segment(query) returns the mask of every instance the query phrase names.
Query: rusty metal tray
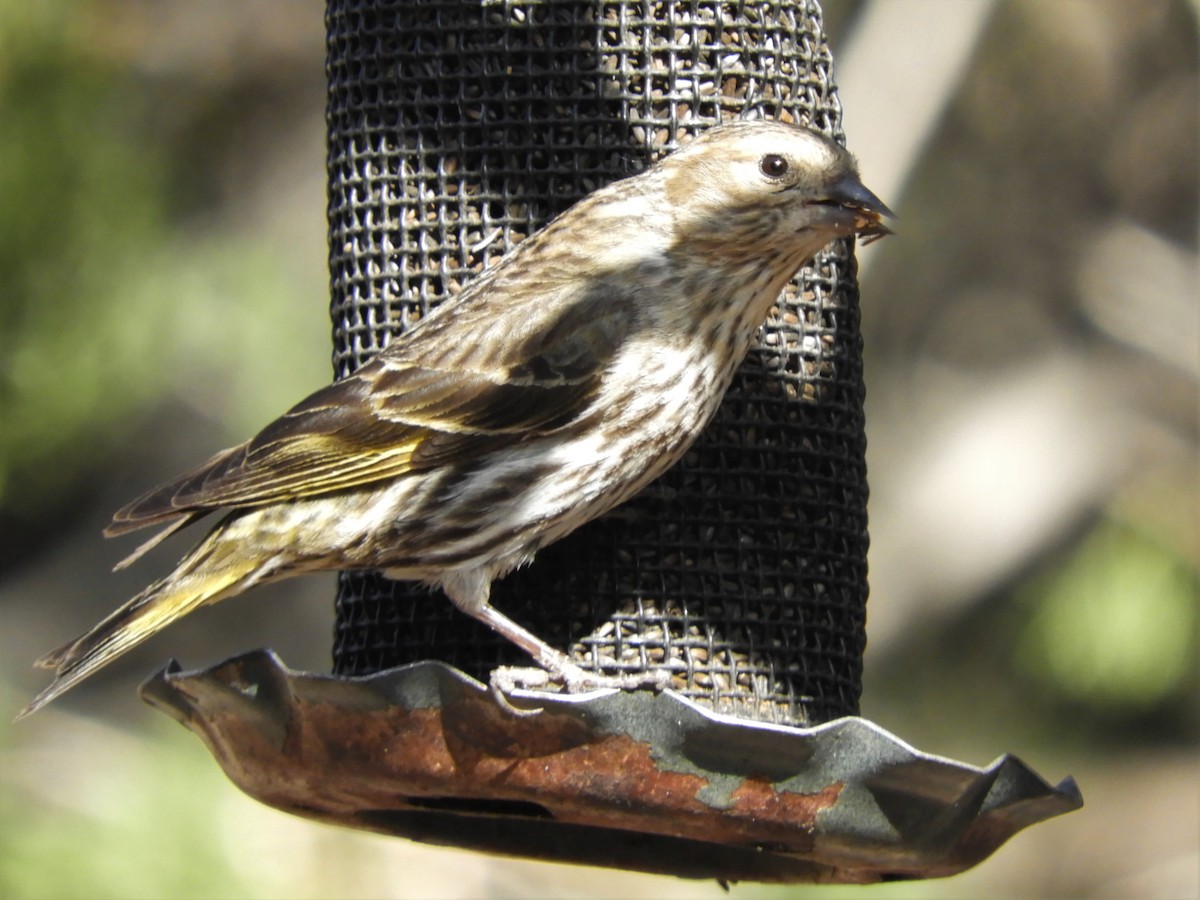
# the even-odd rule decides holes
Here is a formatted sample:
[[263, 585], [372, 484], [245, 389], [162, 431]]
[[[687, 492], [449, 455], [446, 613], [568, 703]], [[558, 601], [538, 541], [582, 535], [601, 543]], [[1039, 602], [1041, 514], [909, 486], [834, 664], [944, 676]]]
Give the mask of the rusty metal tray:
[[364, 677], [348, 678], [291, 671], [270, 651], [255, 651], [200, 672], [182, 672], [174, 662], [143, 685], [143, 698], [200, 736], [235, 785], [269, 806], [321, 821], [487, 852], [724, 881], [859, 883], [950, 875], [972, 867], [1027, 825], [1079, 808], [1083, 801], [1072, 778], [1053, 787], [1008, 754], [983, 769], [918, 751], [866, 719], [846, 717], [808, 730], [753, 722], [714, 713], [672, 693], [602, 691], [572, 696], [520, 690], [503, 697], [444, 663], [422, 662]]

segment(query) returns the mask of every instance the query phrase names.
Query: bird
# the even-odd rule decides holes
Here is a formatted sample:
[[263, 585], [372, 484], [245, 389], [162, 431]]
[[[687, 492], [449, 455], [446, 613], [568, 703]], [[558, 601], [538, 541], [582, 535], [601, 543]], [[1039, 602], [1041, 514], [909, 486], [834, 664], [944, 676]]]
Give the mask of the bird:
[[570, 691], [599, 679], [489, 604], [491, 582], [532, 561], [537, 551], [630, 498], [681, 458], [713, 416], [737, 369], [788, 281], [831, 241], [856, 235], [869, 242], [890, 233], [891, 210], [862, 183], [854, 157], [838, 143], [799, 125], [770, 120], [744, 120], [710, 127], [645, 170], [596, 190], [514, 248], [354, 373], [312, 393], [249, 439], [118, 509], [104, 534], [110, 537], [157, 525], [161, 531], [116, 566], [127, 566], [167, 536], [213, 513], [221, 518], [176, 567], [85, 633], [39, 659], [36, 666], [54, 670], [54, 679], [17, 717], [27, 716], [184, 615], [264, 584], [316, 571], [366, 569], [440, 588], [455, 607], [509, 639]]

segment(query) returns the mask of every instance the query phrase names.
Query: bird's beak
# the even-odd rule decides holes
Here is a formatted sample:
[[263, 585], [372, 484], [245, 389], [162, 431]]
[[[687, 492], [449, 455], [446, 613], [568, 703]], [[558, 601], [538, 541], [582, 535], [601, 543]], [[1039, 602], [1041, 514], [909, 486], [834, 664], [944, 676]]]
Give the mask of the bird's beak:
[[894, 232], [882, 222], [883, 218], [896, 219], [895, 214], [854, 175], [847, 175], [827, 187], [825, 199], [818, 201], [818, 205], [831, 206], [851, 215], [849, 230], [864, 239], [863, 244], [869, 243]]

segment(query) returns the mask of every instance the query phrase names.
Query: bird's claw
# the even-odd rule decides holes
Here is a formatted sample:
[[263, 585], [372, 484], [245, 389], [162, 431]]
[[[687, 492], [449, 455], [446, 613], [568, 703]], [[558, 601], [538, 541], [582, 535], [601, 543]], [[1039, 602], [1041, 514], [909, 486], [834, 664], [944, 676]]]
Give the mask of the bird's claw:
[[[509, 696], [518, 691], [539, 691], [566, 694], [578, 694], [601, 690], [630, 691], [648, 689], [659, 692], [671, 685], [671, 673], [663, 668], [626, 672], [613, 675], [590, 671], [572, 663], [554, 665], [553, 670], [544, 668], [499, 667], [491, 673], [490, 686], [492, 693], [503, 705], [512, 708]], [[525, 715], [528, 710], [515, 710]]]

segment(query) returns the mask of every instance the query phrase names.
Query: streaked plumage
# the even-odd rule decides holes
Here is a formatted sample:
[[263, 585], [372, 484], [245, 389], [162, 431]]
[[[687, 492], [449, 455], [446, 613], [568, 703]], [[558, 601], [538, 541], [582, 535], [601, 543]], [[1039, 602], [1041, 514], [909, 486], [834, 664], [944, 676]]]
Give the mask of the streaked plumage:
[[712, 129], [647, 171], [592, 194], [524, 243], [355, 374], [312, 394], [252, 438], [118, 510], [105, 534], [118, 535], [156, 524], [170, 531], [220, 509], [227, 514], [177, 568], [86, 634], [40, 660], [58, 676], [21, 714], [31, 713], [120, 654], [193, 609], [241, 592], [253, 585], [322, 569], [381, 568], [392, 576], [440, 585], [459, 608], [500, 631], [569, 683], [583, 676], [563, 656], [487, 605], [490, 582], [533, 558], [536, 551], [633, 495], [681, 457], [711, 417], [759, 327], [787, 281], [829, 241], [843, 235], [882, 236], [887, 208], [859, 183], [852, 158], [840, 147], [806, 130], [778, 123], [746, 122]]

